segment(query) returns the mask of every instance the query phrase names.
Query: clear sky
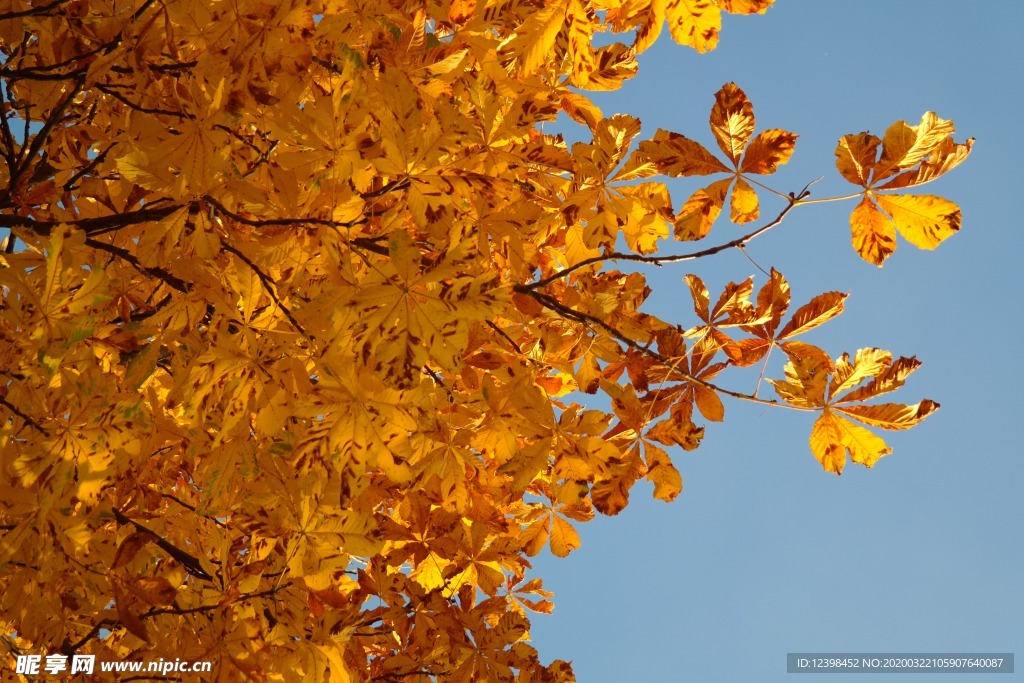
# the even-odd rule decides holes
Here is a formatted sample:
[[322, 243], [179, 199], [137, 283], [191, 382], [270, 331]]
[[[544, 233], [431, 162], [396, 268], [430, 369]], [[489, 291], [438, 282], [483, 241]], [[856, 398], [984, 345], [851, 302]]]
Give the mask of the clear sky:
[[[916, 123], [927, 109], [956, 122], [958, 141], [974, 135], [978, 144], [967, 163], [922, 191], [957, 201], [963, 212], [962, 231], [930, 253], [902, 241], [882, 270], [861, 261], [850, 246], [848, 217], [854, 202], [803, 207], [747, 250], [764, 267], [774, 266], [789, 278], [795, 306], [826, 290], [852, 291], [844, 314], [806, 337], [834, 355], [871, 345], [918, 357], [924, 364], [894, 399], [911, 404], [926, 396], [943, 404], [941, 410], [912, 431], [883, 433], [894, 452], [869, 470], [849, 463], [842, 477], [824, 473], [807, 446], [813, 416], [726, 401], [726, 423], [709, 426], [701, 449], [673, 454], [686, 488], [672, 505], [654, 501], [647, 483], [638, 484], [624, 513], [581, 525], [582, 547], [566, 559], [540, 555], [534, 565], [555, 597], [555, 614], [533, 618], [533, 637], [543, 660], [571, 659], [580, 682], [657, 681], [833, 681], [841, 675], [786, 674], [786, 652], [1013, 652], [1024, 658], [1024, 450], [1021, 446], [1022, 402], [1020, 270], [1024, 249], [1019, 206], [1024, 195], [1021, 145], [1024, 3], [935, 0], [780, 0], [765, 16], [726, 18], [718, 51], [703, 56], [663, 38], [641, 58], [640, 75], [619, 91], [596, 98], [606, 115], [628, 112], [642, 119], [645, 138], [662, 126], [715, 147], [707, 123], [714, 92], [734, 80], [752, 100], [759, 130], [776, 126], [799, 133], [795, 157], [769, 182], [786, 193], [823, 174], [814, 197], [842, 195], [854, 189], [835, 173], [833, 150], [840, 135], [868, 130], [880, 136], [896, 119]], [[695, 271], [714, 290], [759, 272], [738, 252], [651, 272], [651, 312], [688, 326], [694, 320], [682, 276]], [[1018, 661], [1016, 675], [953, 674], [940, 679], [959, 682], [1024, 680], [1024, 662]], [[749, 392], [757, 381], [757, 371], [723, 373], [720, 384]], [[677, 209], [702, 179], [683, 179], [669, 184]], [[707, 242], [711, 245], [743, 234], [722, 217]], [[930, 680], [935, 676], [874, 674], [862, 680], [878, 683]], [[762, 214], [773, 216], [782, 204], [762, 193]]]

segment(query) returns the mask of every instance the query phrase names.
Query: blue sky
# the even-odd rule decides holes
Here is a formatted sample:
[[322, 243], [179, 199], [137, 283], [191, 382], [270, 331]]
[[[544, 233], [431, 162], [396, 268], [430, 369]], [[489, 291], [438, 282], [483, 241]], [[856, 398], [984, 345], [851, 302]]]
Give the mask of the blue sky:
[[[930, 253], [902, 241], [882, 270], [860, 260], [850, 246], [848, 216], [855, 202], [804, 206], [747, 251], [760, 265], [777, 267], [790, 281], [795, 306], [826, 290], [852, 291], [844, 314], [806, 337], [834, 355], [871, 345], [918, 357], [924, 364], [894, 399], [911, 404], [926, 396], [943, 404], [941, 410], [912, 431], [882, 434], [895, 451], [870, 470], [850, 463], [841, 478], [823, 472], [806, 445], [813, 416], [726, 401], [726, 423], [709, 426], [702, 447], [693, 453], [674, 452], [686, 489], [672, 505], [653, 500], [647, 484], [638, 484], [624, 513], [580, 526], [583, 545], [566, 560], [540, 555], [534, 565], [555, 597], [555, 614], [533, 618], [533, 637], [543, 660], [572, 659], [579, 681], [832, 681], [840, 675], [786, 674], [786, 652], [1024, 652], [1024, 495], [1019, 426], [1022, 407], [1020, 263], [1024, 249], [1020, 228], [1022, 91], [1019, 41], [1024, 24], [1024, 2], [972, 3], [926, 0], [836, 2], [781, 0], [764, 17], [726, 17], [719, 49], [704, 56], [663, 39], [641, 58], [640, 75], [619, 91], [596, 98], [606, 116], [626, 112], [641, 118], [646, 138], [662, 126], [715, 147], [706, 122], [714, 94], [725, 82], [736, 81], [753, 103], [759, 130], [776, 126], [800, 133], [794, 159], [769, 181], [778, 191], [797, 191], [819, 175], [815, 198], [849, 193], [852, 189], [834, 170], [833, 150], [840, 135], [868, 130], [879, 135], [896, 119], [916, 123], [927, 109], [956, 122], [958, 139], [978, 138], [967, 163], [922, 191], [957, 201], [963, 212], [962, 231]], [[682, 276], [694, 271], [714, 290], [759, 272], [738, 252], [648, 273], [654, 290], [649, 311], [676, 322], [694, 324]], [[723, 373], [721, 385], [752, 391], [757, 371]], [[701, 179], [683, 179], [669, 184], [677, 209]], [[743, 234], [723, 218], [714, 226], [708, 245]], [[956, 682], [1019, 680], [1020, 675], [950, 675]], [[782, 205], [763, 192], [762, 215], [772, 216]], [[872, 683], [933, 678], [875, 674]]]

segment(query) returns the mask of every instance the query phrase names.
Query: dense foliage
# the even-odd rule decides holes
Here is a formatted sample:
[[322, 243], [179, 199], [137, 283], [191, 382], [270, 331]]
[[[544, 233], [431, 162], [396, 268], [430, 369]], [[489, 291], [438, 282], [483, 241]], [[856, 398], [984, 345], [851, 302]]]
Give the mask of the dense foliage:
[[[794, 153], [795, 133], [756, 129], [752, 104], [736, 84], [693, 96], [697, 107], [711, 105], [710, 134], [659, 132], [643, 138], [637, 118], [601, 113], [585, 92], [618, 88], [667, 22], [670, 37], [701, 52], [715, 48], [722, 13], [762, 13], [773, 0], [282, 0], [8, 0], [0, 11], [0, 226], [10, 229], [0, 260], [0, 632], [10, 656], [27, 653], [89, 653], [105, 659], [212, 660], [218, 681], [570, 681], [568, 663], [541, 664], [528, 639], [528, 612], [548, 612], [552, 604], [527, 559], [547, 547], [561, 557], [580, 545], [574, 525], [625, 508], [632, 485], [646, 477], [659, 499], [674, 500], [683, 485], [668, 450], [698, 448], [706, 423], [724, 420], [723, 396], [813, 412], [810, 448], [825, 469], [839, 474], [848, 458], [869, 466], [890, 450], [870, 428], [904, 429], [924, 419], [938, 404], [864, 403], [900, 387], [919, 362], [872, 348], [836, 358], [798, 337], [842, 312], [845, 293], [824, 292], [790, 311], [789, 285], [775, 269], [712, 295], [697, 274], [684, 275], [695, 316], [670, 322], [640, 310], [650, 291], [642, 275], [623, 266], [681, 263], [748, 244], [814, 199], [763, 184]], [[842, 137], [836, 150], [838, 172], [854, 185], [851, 241], [862, 257], [879, 265], [893, 252], [897, 232], [917, 247], [932, 248], [960, 228], [960, 210], [948, 200], [912, 191], [963, 161], [971, 145], [952, 141], [953, 124], [927, 112], [918, 125], [897, 122], [880, 138], [864, 133]], [[757, 395], [726, 388], [721, 375], [749, 365], [755, 374], [774, 348], [787, 357], [785, 376]], [[563, 113], [593, 139], [569, 146], [541, 127]], [[712, 176], [675, 209], [664, 177]], [[714, 242], [711, 234], [725, 206], [741, 236]], [[585, 408], [578, 397], [598, 393], [609, 398], [610, 411]], [[594, 35], [605, 30], [624, 40], [594, 48]], [[677, 241], [708, 240], [683, 252]]]

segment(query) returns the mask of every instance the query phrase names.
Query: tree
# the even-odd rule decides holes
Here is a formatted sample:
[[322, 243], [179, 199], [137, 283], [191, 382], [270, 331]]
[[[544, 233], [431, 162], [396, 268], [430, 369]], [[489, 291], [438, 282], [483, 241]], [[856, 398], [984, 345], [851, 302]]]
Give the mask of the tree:
[[[812, 412], [810, 449], [826, 471], [841, 473], [847, 458], [870, 467], [890, 449], [869, 427], [904, 430], [939, 407], [927, 398], [914, 405], [870, 401], [899, 388], [920, 363], [872, 348], [834, 357], [798, 337], [841, 313], [846, 294], [826, 291], [790, 311], [789, 285], [779, 271], [728, 285], [715, 297], [695, 273], [684, 277], [696, 316], [666, 322], [640, 310], [650, 291], [642, 275], [623, 266], [683, 263], [747, 245], [822, 198], [768, 187], [767, 178], [795, 152], [795, 133], [756, 129], [752, 105], [737, 84], [714, 94], [709, 131], [642, 133], [638, 119], [603, 114], [585, 92], [618, 88], [668, 20], [670, 37], [701, 52], [715, 48], [722, 12], [764, 13], [772, 0], [696, 0], [686, 3], [551, 2], [217, 2], [14, 0], [1, 12], [0, 225], [10, 230], [0, 263], [2, 528], [0, 625], [8, 652], [213, 662], [217, 680], [572, 680], [567, 662], [542, 665], [528, 641], [528, 613], [552, 607], [528, 560], [546, 547], [561, 557], [580, 545], [573, 524], [624, 509], [634, 483], [646, 478], [658, 499], [674, 500], [683, 484], [667, 448], [697, 449], [706, 423], [724, 420], [723, 397]], [[895, 250], [897, 231], [914, 246], [933, 249], [961, 226], [955, 203], [914, 190], [964, 161], [972, 145], [953, 141], [953, 123], [929, 112], [915, 125], [897, 121], [879, 138], [867, 133], [843, 136], [836, 149], [837, 171], [853, 185], [852, 244], [866, 260], [879, 265]], [[752, 394], [728, 388], [719, 377], [746, 367], [761, 373], [774, 350], [786, 356], [785, 377]], [[593, 139], [569, 146], [540, 127], [564, 113]], [[712, 176], [677, 209], [660, 177]], [[740, 236], [716, 241], [710, 235], [726, 205]], [[609, 411], [580, 406], [580, 393], [609, 398]], [[602, 30], [631, 41], [593, 46]]]

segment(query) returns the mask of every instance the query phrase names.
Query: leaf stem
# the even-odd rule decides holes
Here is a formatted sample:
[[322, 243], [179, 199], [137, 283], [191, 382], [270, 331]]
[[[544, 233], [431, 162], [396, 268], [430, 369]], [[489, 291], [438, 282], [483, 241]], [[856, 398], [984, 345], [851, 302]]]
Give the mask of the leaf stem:
[[857, 193], [846, 195], [833, 197], [810, 199], [801, 199], [796, 202], [801, 205], [806, 205], [823, 203], [843, 201], [863, 196], [864, 192]]

